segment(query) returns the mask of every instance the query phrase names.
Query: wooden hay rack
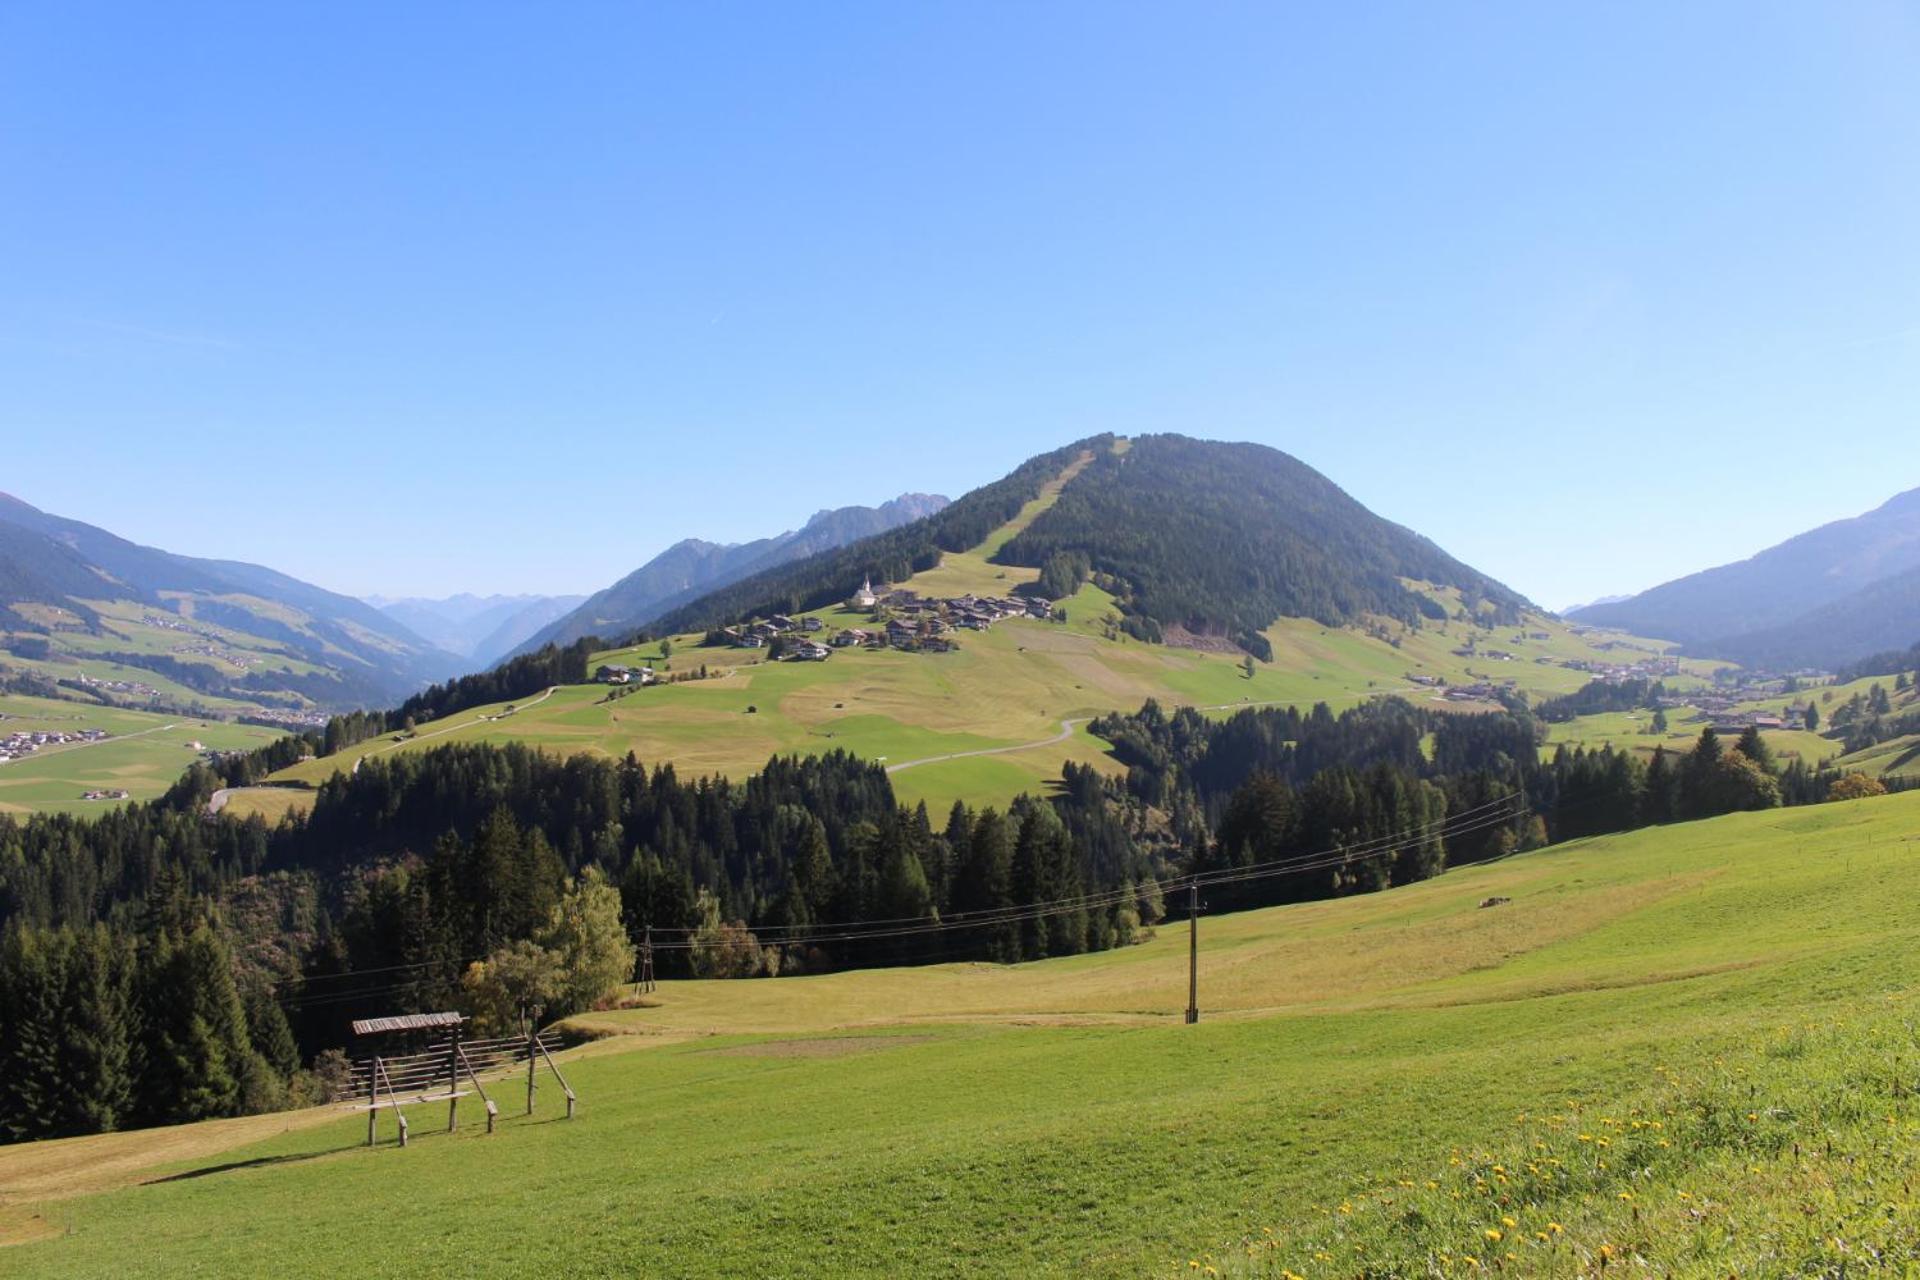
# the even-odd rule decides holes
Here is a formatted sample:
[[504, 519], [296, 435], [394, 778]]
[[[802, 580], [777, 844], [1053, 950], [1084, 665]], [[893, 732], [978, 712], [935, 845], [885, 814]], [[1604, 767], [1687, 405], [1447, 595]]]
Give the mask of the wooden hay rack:
[[524, 1034], [480, 1039], [462, 1039], [463, 1015], [449, 1012], [392, 1016], [355, 1021], [352, 1025], [356, 1037], [401, 1037], [398, 1053], [377, 1053], [353, 1061], [347, 1082], [335, 1097], [343, 1105], [368, 1113], [367, 1145], [376, 1145], [379, 1113], [389, 1109], [397, 1119], [398, 1145], [405, 1148], [410, 1133], [404, 1107], [444, 1101], [448, 1103], [448, 1132], [456, 1130], [459, 1099], [477, 1095], [485, 1107], [487, 1133], [494, 1133], [499, 1107], [486, 1091], [482, 1078], [502, 1078], [525, 1063], [528, 1115], [534, 1113], [538, 1066], [544, 1061], [565, 1093], [567, 1118], [574, 1118], [577, 1097], [560, 1070], [546, 1041], [530, 1026]]

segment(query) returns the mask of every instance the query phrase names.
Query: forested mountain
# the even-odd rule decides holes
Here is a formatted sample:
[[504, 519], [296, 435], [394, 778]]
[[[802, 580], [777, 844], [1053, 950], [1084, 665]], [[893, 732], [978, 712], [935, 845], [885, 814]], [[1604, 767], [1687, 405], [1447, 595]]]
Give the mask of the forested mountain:
[[1920, 566], [1874, 582], [1835, 601], [1812, 610], [1784, 625], [1712, 641], [1712, 653], [1746, 665], [1777, 669], [1830, 668], [1893, 649], [1920, 637]]
[[676, 606], [754, 574], [891, 530], [943, 510], [950, 500], [940, 495], [909, 493], [875, 507], [853, 506], [817, 512], [802, 528], [744, 544], [722, 545], [690, 537], [676, 544], [552, 624], [536, 630], [518, 644], [518, 651], [529, 651], [549, 643], [565, 644], [583, 637], [597, 635], [610, 638], [630, 634]]
[[1514, 620], [1526, 602], [1509, 589], [1451, 557], [1425, 538], [1373, 514], [1320, 474], [1282, 452], [1252, 444], [1226, 444], [1163, 435], [1142, 437], [1123, 450], [1104, 435], [1032, 459], [1006, 478], [972, 492], [932, 519], [753, 577], [662, 616], [661, 629], [698, 630], [751, 614], [812, 608], [846, 596], [865, 578], [893, 582], [936, 565], [942, 553], [971, 549], [1086, 452], [1092, 460], [1066, 483], [1055, 502], [993, 557], [1001, 563], [1041, 568], [1043, 592], [1063, 596], [1091, 574], [1113, 592], [1133, 634], [1158, 641], [1173, 627], [1200, 635], [1226, 637], [1264, 658], [1269, 647], [1259, 632], [1282, 616], [1304, 616], [1337, 626], [1371, 613], [1409, 620], [1443, 615], [1439, 605], [1402, 584], [1406, 578], [1455, 588], [1500, 622]]
[[1056, 503], [1002, 549], [1000, 561], [1041, 568], [1057, 556], [1084, 556], [1092, 572], [1114, 578], [1121, 607], [1152, 638], [1173, 625], [1198, 634], [1227, 636], [1258, 654], [1267, 646], [1257, 633], [1282, 616], [1308, 617], [1335, 626], [1371, 613], [1411, 621], [1434, 612], [1433, 602], [1403, 586], [1402, 578], [1458, 588], [1472, 606], [1487, 603], [1502, 622], [1514, 620], [1525, 603], [1516, 593], [1449, 556], [1432, 542], [1371, 512], [1318, 472], [1285, 453], [1260, 445], [1211, 442], [1174, 435], [1138, 437], [1126, 452], [1106, 451], [1067, 485]]
[[1870, 513], [1818, 527], [1741, 561], [1692, 574], [1618, 602], [1590, 605], [1567, 615], [1579, 621], [1680, 642], [1692, 653], [1781, 666], [1837, 666], [1878, 650], [1909, 643], [1920, 634], [1920, 593], [1910, 575], [1920, 568], [1920, 489], [1901, 493]]
[[[0, 494], [0, 630], [22, 636], [49, 634], [46, 622], [15, 606], [42, 605], [67, 610], [88, 632], [114, 639], [88, 602], [126, 601], [150, 608], [156, 616], [240, 631], [317, 670], [287, 673], [286, 688], [327, 708], [391, 702], [459, 669], [461, 662], [371, 606], [258, 565], [187, 557], [136, 544], [97, 527], [46, 513], [16, 498]], [[158, 664], [155, 668], [196, 679], [173, 654], [123, 653], [118, 658]], [[263, 672], [231, 680], [233, 688], [271, 693]]]
[[367, 602], [442, 649], [468, 658], [478, 665], [491, 665], [535, 634], [579, 606], [587, 597], [576, 595], [547, 596], [534, 594], [477, 596], [468, 592], [437, 599], [414, 597], [395, 599], [368, 597]]

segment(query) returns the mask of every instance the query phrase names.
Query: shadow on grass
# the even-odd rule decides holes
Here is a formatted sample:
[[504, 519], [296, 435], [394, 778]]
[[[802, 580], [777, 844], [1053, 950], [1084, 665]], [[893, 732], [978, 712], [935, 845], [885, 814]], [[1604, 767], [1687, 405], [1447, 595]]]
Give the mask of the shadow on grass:
[[139, 1185], [156, 1185], [195, 1179], [220, 1173], [298, 1163], [355, 1149], [365, 1144], [355, 1143], [308, 1152], [259, 1157], [213, 1165], [146, 1180]]

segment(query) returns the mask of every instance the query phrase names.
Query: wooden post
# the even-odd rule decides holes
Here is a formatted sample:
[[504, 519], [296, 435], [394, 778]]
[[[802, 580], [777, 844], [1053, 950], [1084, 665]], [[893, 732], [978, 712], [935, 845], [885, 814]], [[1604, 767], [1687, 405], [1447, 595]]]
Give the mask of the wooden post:
[[532, 1020], [528, 1018], [527, 1025], [528, 1043], [527, 1047], [528, 1067], [526, 1114], [530, 1116], [534, 1113], [536, 1088], [537, 1034]]
[[459, 1034], [459, 1027], [456, 1023], [450, 1030], [450, 1038], [448, 1062], [448, 1082], [449, 1102], [448, 1133], [456, 1131], [457, 1115], [459, 1067], [460, 1061]]
[[485, 1107], [487, 1119], [487, 1133], [494, 1134], [498, 1111], [497, 1105], [486, 1092], [464, 1051], [456, 1046], [456, 1054], [459, 1062], [465, 1069], [469, 1078]]
[[1197, 883], [1190, 882], [1189, 891], [1190, 933], [1190, 987], [1189, 1002], [1185, 1015], [1185, 1023], [1190, 1024], [1197, 1023], [1199, 1016], [1197, 1001], [1197, 920], [1198, 906]]
[[376, 1055], [369, 1064], [368, 1079], [368, 1127], [367, 1144], [370, 1148], [376, 1144], [377, 1132], [376, 1128], [377, 1116], [377, 1083], [380, 1066], [380, 1058]]

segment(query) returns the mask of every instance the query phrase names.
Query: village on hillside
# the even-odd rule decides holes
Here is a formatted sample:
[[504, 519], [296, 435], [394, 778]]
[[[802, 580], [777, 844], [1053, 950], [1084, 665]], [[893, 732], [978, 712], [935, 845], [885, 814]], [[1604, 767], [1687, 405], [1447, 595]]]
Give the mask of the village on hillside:
[[836, 629], [824, 643], [812, 637], [827, 633], [827, 624], [816, 616], [793, 617], [783, 614], [709, 632], [709, 642], [747, 649], [769, 649], [773, 657], [798, 661], [824, 661], [835, 648], [887, 648], [926, 653], [950, 652], [958, 647], [956, 636], [959, 631], [985, 632], [1007, 618], [1053, 619], [1056, 613], [1053, 603], [1043, 598], [978, 596], [926, 597], [910, 589], [875, 588], [869, 579], [843, 604], [846, 610], [866, 614], [869, 625]]

